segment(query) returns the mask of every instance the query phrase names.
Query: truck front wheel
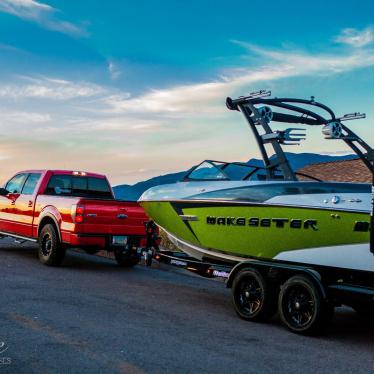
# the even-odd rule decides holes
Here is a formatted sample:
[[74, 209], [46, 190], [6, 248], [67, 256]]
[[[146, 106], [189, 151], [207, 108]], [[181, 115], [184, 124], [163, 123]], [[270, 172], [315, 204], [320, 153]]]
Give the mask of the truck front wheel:
[[39, 245], [38, 254], [40, 262], [46, 265], [51, 266], [60, 266], [64, 258], [66, 250], [61, 244], [55, 227], [51, 224], [46, 224], [42, 229], [39, 236]]

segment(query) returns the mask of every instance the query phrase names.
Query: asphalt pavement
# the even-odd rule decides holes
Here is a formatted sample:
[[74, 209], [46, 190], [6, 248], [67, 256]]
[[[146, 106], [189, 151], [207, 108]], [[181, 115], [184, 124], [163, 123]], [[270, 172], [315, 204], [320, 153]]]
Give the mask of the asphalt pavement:
[[41, 265], [37, 260], [35, 247], [28, 244], [14, 245], [8, 240], [2, 240], [0, 247], [0, 373], [192, 373], [374, 373], [374, 325], [369, 325], [348, 308], [339, 308], [331, 325], [324, 336], [312, 338], [294, 335], [285, 329], [277, 318], [266, 324], [249, 323], [238, 318], [231, 305], [231, 293], [221, 281], [205, 279], [178, 269], [155, 265], [151, 268], [139, 265], [131, 269], [120, 269], [113, 260], [69, 251], [63, 267], [52, 268]]

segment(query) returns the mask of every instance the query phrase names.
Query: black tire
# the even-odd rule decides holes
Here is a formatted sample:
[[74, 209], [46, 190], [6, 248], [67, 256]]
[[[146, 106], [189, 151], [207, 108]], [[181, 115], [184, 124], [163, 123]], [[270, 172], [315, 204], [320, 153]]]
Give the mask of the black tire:
[[123, 249], [116, 249], [114, 252], [115, 259], [118, 265], [122, 267], [132, 267], [138, 264], [140, 260], [139, 258], [129, 254], [128, 252], [123, 251]]
[[145, 264], [148, 268], [149, 267], [152, 265], [153, 257], [153, 251], [148, 251], [148, 252], [145, 257]]
[[281, 288], [278, 305], [279, 309], [279, 314], [283, 322], [289, 330], [295, 333], [307, 335], [313, 335], [321, 333], [332, 319], [334, 312], [334, 307], [322, 298], [321, 292], [311, 279], [306, 276], [300, 275], [289, 278]]
[[249, 321], [260, 322], [268, 320], [274, 316], [277, 308], [277, 300], [276, 295], [272, 287], [270, 287], [261, 274], [256, 269], [244, 269], [237, 274], [233, 282], [232, 291], [232, 299], [236, 312], [241, 318]]
[[51, 224], [46, 224], [41, 230], [39, 236], [39, 244], [38, 255], [40, 262], [45, 265], [52, 266], [60, 266], [63, 261], [65, 256], [66, 250], [61, 244], [55, 226]]

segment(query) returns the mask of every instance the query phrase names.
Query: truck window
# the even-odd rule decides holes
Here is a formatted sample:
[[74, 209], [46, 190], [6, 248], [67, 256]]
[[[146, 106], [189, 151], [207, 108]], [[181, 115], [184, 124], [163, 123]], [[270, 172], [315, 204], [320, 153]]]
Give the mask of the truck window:
[[72, 189], [74, 192], [74, 193], [76, 196], [81, 195], [85, 195], [87, 191], [87, 178], [77, 177], [73, 177], [72, 180]]
[[71, 184], [71, 176], [69, 175], [53, 175], [50, 179], [46, 190], [46, 194], [51, 195], [57, 195], [68, 196], [72, 195]]
[[41, 174], [39, 173], [30, 173], [26, 181], [22, 190], [22, 194], [28, 195], [32, 195], [34, 193], [37, 183], [38, 183], [41, 176]]
[[95, 194], [104, 196], [109, 194], [108, 193], [112, 196], [110, 188], [106, 179], [89, 177], [87, 178], [88, 182], [88, 190], [92, 191]]
[[11, 193], [21, 193], [22, 188], [26, 179], [27, 175], [22, 173], [23, 174], [18, 174], [15, 176], [7, 183], [5, 188]]
[[106, 179], [102, 178], [90, 177], [75, 176], [67, 175], [53, 175], [49, 182], [45, 193], [48, 195], [53, 195], [82, 197], [97, 198], [113, 199], [111, 189]]

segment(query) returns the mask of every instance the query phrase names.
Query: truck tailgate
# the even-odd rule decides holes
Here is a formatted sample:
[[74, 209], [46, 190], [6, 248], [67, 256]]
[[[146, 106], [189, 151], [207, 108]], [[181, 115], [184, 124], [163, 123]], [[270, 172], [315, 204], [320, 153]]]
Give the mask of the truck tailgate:
[[82, 206], [84, 210], [83, 217], [83, 222], [77, 226], [79, 233], [86, 234], [103, 234], [126, 235], [145, 235], [145, 226], [144, 224], [148, 219], [143, 209], [138, 203], [134, 202], [110, 200], [89, 200], [83, 199], [79, 202], [79, 206]]

